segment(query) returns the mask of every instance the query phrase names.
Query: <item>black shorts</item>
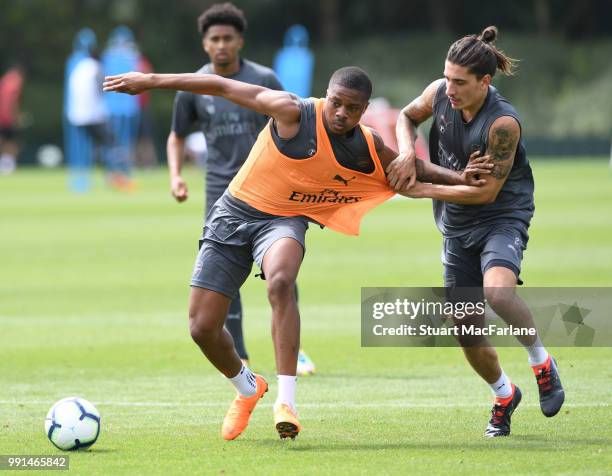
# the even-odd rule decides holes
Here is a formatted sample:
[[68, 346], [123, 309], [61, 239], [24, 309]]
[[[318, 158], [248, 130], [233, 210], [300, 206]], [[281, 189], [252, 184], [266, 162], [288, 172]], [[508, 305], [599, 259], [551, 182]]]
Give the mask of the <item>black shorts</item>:
[[[239, 289], [247, 278], [254, 262], [262, 269], [264, 256], [270, 247], [281, 238], [291, 238], [297, 241], [305, 252], [305, 234], [308, 228], [308, 222], [304, 216], [284, 217], [264, 214], [242, 203], [242, 208], [236, 207], [236, 199], [232, 202], [224, 195], [214, 205], [207, 217], [199, 250], [191, 280], [191, 286], [200, 287], [221, 293], [232, 299], [237, 297]], [[256, 214], [249, 213], [249, 209]]]
[[497, 266], [505, 267], [513, 271], [516, 275], [518, 284], [524, 284], [519, 278], [523, 253], [528, 241], [528, 227], [522, 222], [505, 222], [476, 228], [469, 233], [458, 237], [444, 237], [443, 243], [442, 260], [444, 267], [444, 282], [446, 288], [465, 287], [482, 287], [484, 273], [492, 267]]

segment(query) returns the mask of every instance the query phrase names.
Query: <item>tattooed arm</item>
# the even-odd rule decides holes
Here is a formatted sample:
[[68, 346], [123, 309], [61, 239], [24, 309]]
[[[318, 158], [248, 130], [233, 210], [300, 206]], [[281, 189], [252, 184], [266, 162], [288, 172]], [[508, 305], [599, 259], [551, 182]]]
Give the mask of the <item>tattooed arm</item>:
[[502, 116], [494, 121], [489, 130], [488, 145], [486, 155], [490, 155], [494, 166], [490, 174], [484, 177], [484, 185], [480, 187], [460, 185], [454, 186], [437, 185], [417, 182], [411, 189], [401, 192], [401, 194], [415, 198], [431, 198], [461, 204], [484, 204], [494, 202], [506, 179], [512, 167], [520, 136], [520, 127], [516, 119], [509, 116]]
[[488, 194], [488, 202], [494, 202], [512, 168], [521, 133], [520, 126], [515, 118], [508, 116], [502, 116], [495, 120], [489, 129], [488, 138], [488, 145], [486, 154], [491, 156], [494, 166], [491, 172], [490, 176], [486, 177], [487, 183], [482, 187], [484, 192]]

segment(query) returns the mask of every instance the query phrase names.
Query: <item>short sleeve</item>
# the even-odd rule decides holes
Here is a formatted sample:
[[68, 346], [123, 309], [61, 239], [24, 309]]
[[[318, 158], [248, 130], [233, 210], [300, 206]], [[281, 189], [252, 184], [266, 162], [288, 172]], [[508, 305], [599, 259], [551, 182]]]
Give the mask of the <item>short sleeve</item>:
[[176, 133], [179, 137], [186, 137], [190, 131], [193, 124], [197, 119], [197, 115], [195, 105], [195, 97], [193, 93], [183, 91], [179, 91], [175, 97], [172, 118], [171, 130]]
[[270, 73], [266, 79], [266, 83], [265, 86], [269, 88], [269, 89], [281, 91], [285, 89], [283, 87], [280, 82], [280, 81], [276, 75], [272, 72], [270, 72]]

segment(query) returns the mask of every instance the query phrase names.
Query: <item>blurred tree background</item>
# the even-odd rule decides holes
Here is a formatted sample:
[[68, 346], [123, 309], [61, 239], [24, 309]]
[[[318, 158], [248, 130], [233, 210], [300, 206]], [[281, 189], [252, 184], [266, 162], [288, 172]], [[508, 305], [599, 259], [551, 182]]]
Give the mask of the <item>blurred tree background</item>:
[[[465, 34], [478, 33], [486, 26], [496, 24], [500, 31], [497, 46], [520, 61], [517, 76], [510, 78], [496, 78], [493, 83], [515, 104], [523, 118], [525, 134], [531, 153], [605, 153], [609, 151], [612, 123], [612, 3], [608, 0], [514, 0], [510, 2], [482, 2], [475, 0], [362, 0], [235, 0], [235, 4], [244, 10], [249, 21], [244, 56], [270, 66], [274, 55], [281, 45], [284, 32], [292, 23], [301, 23], [309, 29], [316, 60], [313, 95], [324, 95], [328, 76], [339, 66], [359, 65], [371, 74], [375, 87], [374, 96], [385, 96], [394, 106], [401, 107], [417, 95], [430, 81], [441, 76], [445, 54], [451, 42]], [[197, 0], [0, 0], [0, 72], [17, 60], [26, 65], [27, 77], [22, 104], [26, 115], [24, 141], [26, 155], [43, 142], [62, 145], [61, 120], [64, 69], [76, 31], [87, 26], [96, 32], [100, 49], [104, 48], [109, 32], [120, 23], [133, 29], [141, 51], [149, 58], [158, 72], [193, 72], [206, 62], [196, 24], [198, 15], [214, 2]], [[152, 96], [159, 144], [162, 149], [169, 128], [173, 93], [159, 92]]]

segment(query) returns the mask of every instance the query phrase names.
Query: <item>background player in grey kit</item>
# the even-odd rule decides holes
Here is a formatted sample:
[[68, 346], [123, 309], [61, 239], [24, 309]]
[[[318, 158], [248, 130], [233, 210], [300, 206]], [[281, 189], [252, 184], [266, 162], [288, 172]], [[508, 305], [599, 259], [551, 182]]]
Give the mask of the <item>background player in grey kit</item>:
[[[465, 168], [470, 157], [485, 153], [491, 157], [495, 165], [484, 187], [461, 186], [451, 187], [417, 182], [407, 193], [416, 198], [433, 198], [436, 223], [444, 237], [443, 246], [444, 280], [451, 296], [464, 292], [460, 288], [478, 288], [479, 299], [483, 293], [491, 308], [508, 323], [518, 327], [535, 328], [530, 311], [515, 291], [516, 284], [523, 284], [519, 277], [523, 252], [526, 248], [529, 224], [534, 212], [534, 186], [532, 173], [521, 138], [520, 120], [514, 107], [489, 84], [497, 69], [506, 74], [512, 74], [513, 60], [493, 46], [498, 30], [490, 26], [479, 35], [466, 36], [452, 44], [446, 57], [444, 78], [431, 83], [420, 96], [402, 110], [397, 126], [400, 159], [389, 179], [391, 184], [401, 189], [414, 173], [416, 126], [433, 115], [430, 137], [430, 155], [432, 162], [456, 171]], [[483, 338], [468, 341], [460, 338], [466, 358], [474, 369], [490, 386], [496, 398], [485, 436], [509, 436], [511, 415], [521, 400], [521, 392], [509, 379], [501, 368], [495, 349]], [[537, 335], [520, 337], [519, 341], [527, 350], [539, 389], [541, 410], [548, 418], [558, 413], [564, 400], [564, 394], [554, 360], [547, 352]]]
[[[261, 130], [268, 121], [267, 116], [239, 106], [221, 97], [194, 94], [189, 92], [178, 92], [175, 98], [171, 130], [167, 143], [167, 152], [172, 194], [179, 203], [188, 199], [188, 188], [181, 175], [185, 146], [185, 139], [194, 123], [198, 124], [206, 139], [208, 150], [206, 169], [206, 216], [246, 159]], [[211, 60], [196, 72], [200, 73], [217, 74], [228, 78], [277, 90], [282, 90], [281, 84], [271, 69], [239, 57], [244, 42], [243, 34], [247, 27], [247, 22], [242, 11], [230, 3], [212, 5], [197, 20], [204, 50]], [[226, 326], [234, 340], [237, 352], [242, 359], [247, 360], [248, 356], [244, 343], [242, 328], [242, 302], [239, 294], [231, 303]]]

